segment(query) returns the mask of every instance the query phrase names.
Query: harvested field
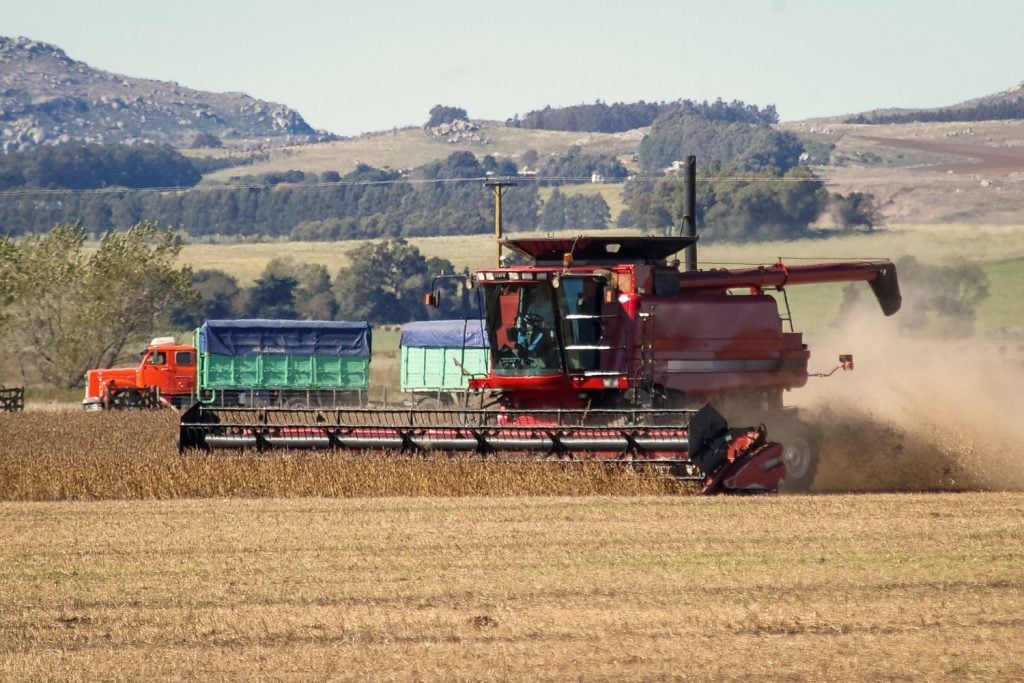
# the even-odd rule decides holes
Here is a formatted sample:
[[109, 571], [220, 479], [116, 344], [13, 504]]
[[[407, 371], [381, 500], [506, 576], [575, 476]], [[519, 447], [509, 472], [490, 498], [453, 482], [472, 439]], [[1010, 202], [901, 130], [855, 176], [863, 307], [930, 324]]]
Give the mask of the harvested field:
[[1018, 679], [1024, 676], [1024, 495], [1020, 494], [896, 495], [745, 498], [542, 498], [219, 500], [0, 504], [4, 549], [0, 572], [0, 680], [182, 679], [379, 680], [554, 680], [771, 679], [859, 680]]
[[[701, 498], [654, 474], [613, 468], [406, 458], [353, 458], [331, 453], [178, 455], [175, 412], [89, 414], [77, 411], [0, 414], [0, 537], [0, 680], [184, 679], [383, 680], [435, 679], [632, 680], [667, 679], [1021, 679], [1024, 617], [1024, 492]], [[1001, 488], [975, 473], [961, 443], [918, 444], [913, 435], [847, 412], [824, 419], [823, 446], [843, 454], [818, 472], [827, 488]], [[872, 442], [873, 451], [841, 450], [853, 438]], [[857, 463], [881, 469], [877, 477]]]

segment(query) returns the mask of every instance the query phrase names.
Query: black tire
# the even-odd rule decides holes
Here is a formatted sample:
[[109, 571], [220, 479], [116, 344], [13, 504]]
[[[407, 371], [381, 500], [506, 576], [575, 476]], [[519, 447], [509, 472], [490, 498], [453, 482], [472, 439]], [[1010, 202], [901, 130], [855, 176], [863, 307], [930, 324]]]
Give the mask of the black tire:
[[784, 449], [783, 459], [786, 469], [786, 476], [779, 486], [779, 493], [805, 493], [810, 491], [818, 471], [820, 459], [820, 450], [818, 434], [815, 427], [801, 419], [796, 409], [789, 409], [769, 417], [767, 433], [768, 441], [781, 443]]
[[819, 462], [819, 454], [814, 441], [808, 439], [801, 436], [794, 436], [780, 441], [784, 447], [783, 459], [786, 469], [786, 476], [779, 486], [780, 493], [805, 493], [810, 490], [816, 476]]

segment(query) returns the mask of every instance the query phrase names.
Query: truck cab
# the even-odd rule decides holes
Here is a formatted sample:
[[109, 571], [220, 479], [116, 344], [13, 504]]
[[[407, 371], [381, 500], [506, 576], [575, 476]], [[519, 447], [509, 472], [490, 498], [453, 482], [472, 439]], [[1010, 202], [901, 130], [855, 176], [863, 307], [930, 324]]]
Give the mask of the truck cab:
[[111, 407], [112, 401], [120, 407], [135, 407], [141, 405], [147, 395], [157, 394], [162, 402], [178, 407], [187, 405], [195, 390], [196, 378], [196, 352], [194, 346], [175, 343], [174, 337], [157, 337], [141, 353], [141, 362], [137, 368], [90, 369], [86, 375], [86, 393], [82, 403], [86, 410], [100, 410]]

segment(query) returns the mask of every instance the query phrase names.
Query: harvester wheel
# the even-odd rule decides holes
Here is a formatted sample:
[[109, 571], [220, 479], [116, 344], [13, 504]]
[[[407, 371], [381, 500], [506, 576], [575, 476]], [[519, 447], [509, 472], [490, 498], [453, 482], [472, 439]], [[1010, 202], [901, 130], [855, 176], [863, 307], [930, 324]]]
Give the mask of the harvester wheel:
[[785, 493], [798, 493], [807, 492], [814, 480], [818, 465], [818, 454], [811, 444], [804, 438], [797, 437], [782, 441], [784, 449], [782, 457], [786, 470], [786, 477], [780, 484], [779, 491]]

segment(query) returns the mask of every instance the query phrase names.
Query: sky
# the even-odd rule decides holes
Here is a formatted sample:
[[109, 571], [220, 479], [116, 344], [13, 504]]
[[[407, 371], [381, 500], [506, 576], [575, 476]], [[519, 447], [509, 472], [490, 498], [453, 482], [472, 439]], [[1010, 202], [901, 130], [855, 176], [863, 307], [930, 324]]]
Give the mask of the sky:
[[314, 127], [345, 136], [425, 123], [433, 105], [465, 108], [472, 119], [503, 120], [536, 109], [584, 103], [721, 99], [776, 106], [783, 121], [847, 114], [883, 107], [938, 107], [997, 92], [1024, 81], [1024, 3], [1019, 0], [599, 0], [435, 1], [189, 0], [0, 0], [0, 36], [23, 36], [58, 45], [72, 58], [113, 73], [171, 81], [200, 90], [237, 91], [294, 108]]

